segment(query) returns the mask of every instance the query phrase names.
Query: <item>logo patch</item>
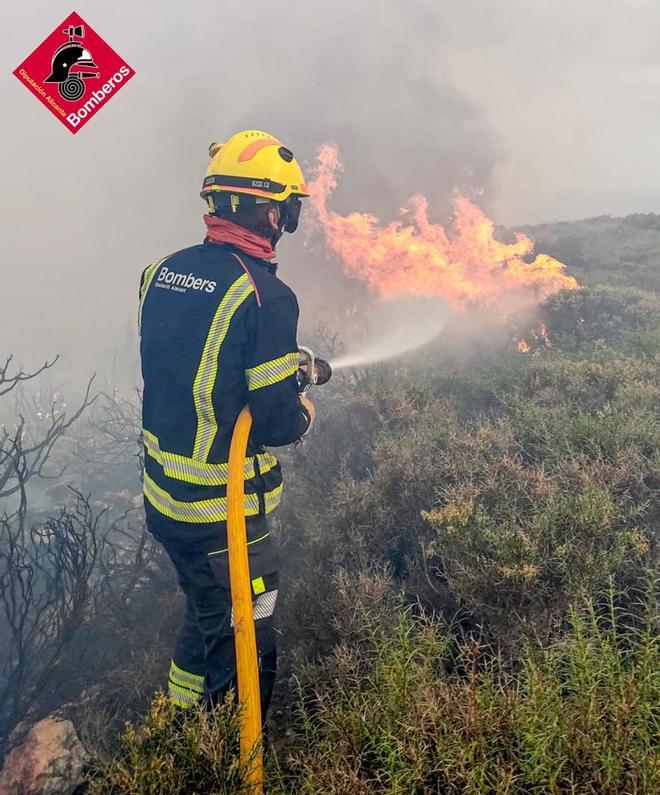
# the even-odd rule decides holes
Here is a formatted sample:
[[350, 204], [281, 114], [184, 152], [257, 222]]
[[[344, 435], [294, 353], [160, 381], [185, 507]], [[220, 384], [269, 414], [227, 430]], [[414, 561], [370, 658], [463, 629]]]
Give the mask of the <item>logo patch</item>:
[[75, 135], [131, 78], [136, 72], [75, 12], [69, 15], [12, 73]]
[[164, 265], [160, 271], [156, 280], [155, 286], [161, 288], [170, 289], [177, 292], [185, 292], [189, 289], [211, 293], [215, 290], [217, 283], [197, 276], [192, 273], [180, 273], [170, 270]]

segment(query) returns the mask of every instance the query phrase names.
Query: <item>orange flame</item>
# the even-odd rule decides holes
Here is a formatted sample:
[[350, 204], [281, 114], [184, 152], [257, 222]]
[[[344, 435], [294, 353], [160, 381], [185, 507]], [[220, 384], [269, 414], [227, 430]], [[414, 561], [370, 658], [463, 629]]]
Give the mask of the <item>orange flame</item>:
[[311, 201], [328, 246], [342, 261], [346, 275], [363, 281], [377, 294], [385, 298], [408, 295], [441, 297], [457, 309], [470, 303], [493, 304], [515, 290], [525, 290], [537, 302], [562, 289], [575, 289], [579, 286], [575, 278], [564, 273], [565, 265], [548, 255], [539, 254], [530, 262], [525, 261], [534, 250], [533, 239], [518, 233], [513, 243], [501, 243], [494, 238], [494, 225], [479, 208], [462, 196], [454, 199], [453, 231], [448, 235], [442, 225], [431, 223], [428, 217], [428, 202], [423, 195], [414, 195], [400, 211], [406, 221], [398, 220], [385, 225], [374, 214], [354, 212], [344, 217], [328, 208], [328, 199], [337, 184], [337, 174], [343, 169], [337, 148], [332, 144], [324, 144], [317, 152], [316, 176], [310, 184]]
[[524, 339], [518, 342], [517, 347], [518, 350], [523, 353], [527, 353], [530, 351], [530, 347], [526, 342]]

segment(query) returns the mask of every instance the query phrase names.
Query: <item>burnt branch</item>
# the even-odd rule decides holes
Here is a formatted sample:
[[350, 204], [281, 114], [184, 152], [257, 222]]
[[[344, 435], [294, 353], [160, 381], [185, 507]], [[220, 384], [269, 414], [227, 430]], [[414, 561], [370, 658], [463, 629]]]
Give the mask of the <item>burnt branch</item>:
[[346, 351], [339, 331], [332, 332], [329, 327], [328, 323], [324, 322], [319, 322], [315, 328], [314, 331], [324, 347], [324, 352], [330, 359], [335, 358]]
[[90, 504], [90, 498], [77, 492], [74, 504], [42, 524], [31, 528], [26, 527], [26, 500], [25, 483], [20, 483], [20, 507], [13, 515], [0, 518], [0, 614], [3, 618], [3, 642], [0, 648], [0, 727], [11, 727], [28, 712], [33, 702], [42, 700], [54, 685], [53, 673], [64, 652], [85, 620], [91, 604], [92, 578], [103, 541], [101, 526], [104, 512], [95, 513]]
[[101, 465], [104, 469], [111, 465], [121, 465], [131, 458], [137, 459], [138, 470], [142, 473], [143, 448], [141, 438], [141, 396], [138, 391], [138, 400], [123, 399], [115, 393], [111, 394], [100, 392], [99, 410], [87, 421], [88, 432], [80, 440], [76, 450], [78, 459], [92, 465]]
[[88, 383], [83, 397], [77, 409], [70, 415], [58, 409], [53, 401], [49, 414], [50, 424], [37, 440], [27, 441], [26, 418], [20, 415], [14, 429], [10, 433], [4, 426], [0, 434], [0, 499], [18, 494], [26, 483], [33, 477], [45, 479], [59, 476], [64, 470], [57, 473], [46, 473], [45, 468], [54, 447], [67, 431], [80, 417], [85, 410], [94, 403], [97, 397], [90, 394], [95, 376], [93, 374]]
[[5, 395], [13, 389], [21, 382], [33, 379], [46, 370], [51, 368], [59, 359], [58, 355], [51, 361], [47, 361], [39, 368], [36, 371], [29, 373], [20, 370], [13, 375], [9, 375], [9, 370], [13, 360], [13, 355], [9, 355], [0, 367], [0, 396]]

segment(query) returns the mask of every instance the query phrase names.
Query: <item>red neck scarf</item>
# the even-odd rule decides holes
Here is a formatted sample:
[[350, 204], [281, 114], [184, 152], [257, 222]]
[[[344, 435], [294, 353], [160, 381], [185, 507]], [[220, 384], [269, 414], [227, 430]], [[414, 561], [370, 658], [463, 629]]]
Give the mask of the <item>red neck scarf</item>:
[[262, 259], [271, 259], [275, 257], [275, 252], [270, 242], [261, 236], [225, 219], [205, 214], [204, 219], [207, 229], [207, 238], [213, 242], [222, 244], [227, 243], [235, 246], [250, 256]]

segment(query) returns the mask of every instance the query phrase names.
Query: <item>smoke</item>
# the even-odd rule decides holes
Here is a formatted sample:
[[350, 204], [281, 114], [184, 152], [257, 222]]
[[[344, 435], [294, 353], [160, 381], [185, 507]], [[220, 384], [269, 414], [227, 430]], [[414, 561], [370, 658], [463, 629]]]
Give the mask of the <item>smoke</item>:
[[[207, 145], [247, 126], [271, 130], [309, 164], [320, 142], [336, 140], [350, 178], [332, 197], [337, 213], [365, 207], [388, 222], [402, 198], [423, 192], [434, 218], [446, 217], [453, 190], [473, 198], [499, 222], [525, 222], [599, 212], [653, 208], [660, 177], [660, 162], [652, 136], [658, 122], [649, 68], [657, 48], [653, 31], [659, 8], [639, 0], [602, 12], [602, 4], [589, 0], [578, 7], [563, 0], [545, 7], [516, 0], [443, 4], [427, 0], [412, 3], [342, 0], [326, 4], [229, 0], [182, 4], [166, 0], [110, 4], [86, 0], [77, 10], [136, 71], [136, 77], [74, 138], [9, 73], [66, 14], [45, 0], [7, 7], [0, 36], [5, 62], [0, 125], [4, 144], [0, 152], [3, 186], [0, 336], [3, 351], [14, 352], [27, 366], [61, 353], [62, 380], [84, 379], [92, 369], [108, 372], [116, 361], [114, 379], [134, 383], [137, 377], [135, 319], [139, 273], [152, 261], [202, 239], [202, 205], [198, 193], [207, 162]], [[298, 234], [280, 241], [280, 273], [300, 296], [303, 323], [312, 327], [323, 303], [344, 296], [349, 285], [334, 262]], [[634, 190], [645, 202], [620, 200]]]
[[[203, 205], [198, 194], [208, 161], [207, 144], [248, 127], [266, 128], [284, 141], [303, 162], [311, 162], [317, 145], [330, 137], [342, 148], [347, 169], [356, 175], [350, 195], [337, 195], [337, 207], [363, 205], [387, 212], [394, 198], [421, 189], [441, 204], [452, 186], [488, 186], [497, 150], [488, 123], [449, 78], [444, 67], [442, 17], [430, 3], [422, 2], [406, 8], [373, 0], [310, 4], [281, 0], [277, 3], [198, 2], [184, 10], [178, 3], [147, 2], [119, 9], [94, 2], [77, 9], [136, 71], [136, 77], [74, 138], [18, 84], [5, 84], [2, 161], [5, 200], [2, 220], [4, 285], [11, 284], [11, 301], [5, 301], [0, 316], [2, 346], [29, 363], [59, 353], [70, 377], [82, 377], [92, 369], [108, 370], [113, 361], [131, 365], [123, 375], [129, 383], [137, 377], [135, 317], [140, 272], [153, 260], [203, 239]], [[301, 234], [280, 241], [281, 275], [301, 297], [301, 304], [313, 313], [308, 296], [339, 281], [330, 262], [305, 247]], [[28, 14], [17, 5], [10, 9], [0, 36], [12, 69], [59, 20], [62, 14], [43, 0], [36, 0]]]

